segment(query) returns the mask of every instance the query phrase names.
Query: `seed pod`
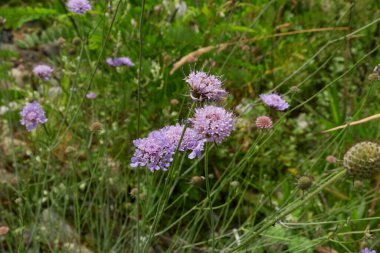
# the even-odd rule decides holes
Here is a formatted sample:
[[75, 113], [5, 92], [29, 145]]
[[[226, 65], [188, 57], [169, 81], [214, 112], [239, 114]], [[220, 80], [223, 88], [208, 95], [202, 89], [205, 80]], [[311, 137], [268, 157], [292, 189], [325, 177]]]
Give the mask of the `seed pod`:
[[93, 132], [98, 132], [102, 130], [103, 128], [102, 124], [99, 122], [93, 122], [90, 126], [90, 131]]
[[313, 178], [310, 176], [302, 176], [298, 178], [297, 183], [298, 188], [304, 191], [308, 189], [312, 186], [313, 182]]
[[191, 178], [191, 182], [190, 183], [194, 186], [201, 186], [203, 183], [205, 178], [202, 176], [194, 176]]
[[344, 167], [347, 169], [347, 173], [351, 176], [355, 178], [372, 178], [376, 176], [380, 171], [380, 145], [374, 142], [365, 141], [356, 144], [353, 146], [345, 153], [343, 163]]

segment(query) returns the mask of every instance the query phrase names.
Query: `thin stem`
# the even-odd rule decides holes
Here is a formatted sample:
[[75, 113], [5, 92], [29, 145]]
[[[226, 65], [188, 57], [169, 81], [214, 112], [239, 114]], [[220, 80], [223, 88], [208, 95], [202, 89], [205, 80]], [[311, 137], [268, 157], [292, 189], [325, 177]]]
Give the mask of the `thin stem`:
[[215, 226], [214, 222], [212, 206], [212, 202], [210, 192], [209, 174], [208, 165], [208, 147], [209, 145], [207, 141], [205, 144], [205, 174], [206, 188], [208, 201], [209, 207], [210, 217], [211, 221], [212, 245], [212, 252], [214, 252], [215, 244]]
[[[141, 137], [140, 136], [141, 120], [141, 99], [140, 95], [141, 89], [142, 64], [142, 52], [143, 38], [142, 33], [143, 19], [145, 3], [145, 0], [142, 0], [141, 5], [141, 12], [139, 22], [139, 62], [138, 77], [137, 98], [138, 102], [137, 121], [137, 138]], [[139, 194], [138, 194], [137, 195], [136, 201], [137, 209], [136, 208], [137, 215], [136, 213], [137, 219], [136, 218], [137, 226], [137, 252], [140, 252], [140, 242], [139, 244], [140, 238], [140, 226], [139, 222], [140, 210], [140, 205]], [[138, 193], [141, 193], [140, 192], [140, 184], [141, 180], [139, 171], [137, 171], [137, 187]]]
[[346, 170], [343, 169], [334, 175], [330, 177], [323, 183], [314, 190], [308, 194], [303, 198], [299, 201], [292, 205], [287, 207], [283, 211], [276, 215], [274, 215], [261, 224], [260, 225], [260, 229], [259, 229], [250, 236], [247, 236], [244, 241], [246, 243], [241, 243], [238, 247], [234, 248], [233, 251], [244, 248], [245, 247], [247, 242], [249, 242], [261, 235], [261, 233], [262, 233], [272, 226], [279, 220], [285, 217], [292, 212], [298, 208], [302, 206], [308, 201], [323, 190], [325, 188], [335, 181], [342, 177], [346, 175]]

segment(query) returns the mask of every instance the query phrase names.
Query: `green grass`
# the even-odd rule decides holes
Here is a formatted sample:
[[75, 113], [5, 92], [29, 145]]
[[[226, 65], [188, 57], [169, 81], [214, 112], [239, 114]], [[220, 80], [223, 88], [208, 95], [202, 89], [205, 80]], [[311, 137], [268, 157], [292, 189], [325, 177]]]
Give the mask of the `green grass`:
[[[358, 252], [362, 247], [380, 250], [379, 228], [380, 212], [379, 194], [376, 190], [376, 179], [364, 180], [361, 188], [355, 188], [352, 179], [341, 173], [344, 152], [353, 144], [362, 140], [378, 141], [380, 134], [377, 120], [325, 134], [320, 131], [379, 113], [379, 82], [367, 79], [378, 62], [380, 27], [379, 4], [374, 1], [186, 1], [186, 10], [175, 11], [177, 1], [137, 1], [113, 0], [109, 10], [106, 1], [93, 1], [93, 10], [83, 16], [67, 13], [64, 0], [26, 1], [7, 0], [2, 2], [0, 14], [7, 20], [0, 28], [0, 104], [1, 108], [0, 169], [0, 226], [9, 226], [9, 233], [0, 236], [0, 252], [80, 252], [126, 252], [319, 252], [318, 247], [332, 248], [339, 252]], [[132, 168], [129, 164], [134, 151], [132, 141], [166, 125], [184, 122], [194, 110], [184, 78], [190, 70], [203, 70], [221, 76], [230, 95], [223, 105], [236, 114], [236, 130], [222, 143], [217, 145], [210, 143], [200, 159], [189, 160], [186, 154], [177, 152], [169, 170], [152, 172], [145, 168]], [[28, 133], [20, 123], [19, 111], [29, 100], [37, 100], [46, 112], [49, 122]], [[272, 112], [259, 101], [259, 95], [270, 91], [281, 92], [290, 103], [289, 111]], [[41, 82], [31, 75], [32, 65], [44, 62], [55, 68], [53, 81]], [[171, 74], [174, 64], [192, 51], [229, 42], [226, 47], [211, 50], [184, 64]], [[136, 66], [128, 68], [112, 68], [105, 63], [106, 57], [129, 56]], [[270, 115], [275, 123], [271, 131], [259, 131], [255, 126], [255, 119], [262, 115]], [[304, 192], [295, 187], [299, 175], [311, 175], [314, 179], [312, 188]], [[101, 122], [104, 128], [99, 132], [91, 132], [88, 127], [95, 121]], [[339, 161], [335, 164], [327, 164], [326, 155], [334, 155]], [[88, 90], [98, 94], [97, 100], [86, 100]], [[194, 176], [201, 176], [206, 179], [199, 184], [191, 183]], [[5, 41], [5, 35], [13, 33], [13, 42]], [[61, 88], [59, 94], [54, 94], [52, 87]], [[81, 39], [79, 44], [73, 43], [74, 38]], [[374, 203], [374, 213], [368, 213]]]

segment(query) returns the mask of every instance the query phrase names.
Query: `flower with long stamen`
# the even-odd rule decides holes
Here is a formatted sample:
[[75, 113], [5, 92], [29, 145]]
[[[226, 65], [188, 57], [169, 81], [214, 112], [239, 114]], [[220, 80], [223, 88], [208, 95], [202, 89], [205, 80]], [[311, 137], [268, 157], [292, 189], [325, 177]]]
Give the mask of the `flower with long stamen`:
[[219, 143], [223, 141], [234, 130], [234, 126], [235, 122], [234, 117], [232, 113], [225, 110], [224, 108], [210, 105], [200, 108], [196, 108], [194, 118], [191, 119], [192, 124], [195, 131], [208, 141], [213, 142]]
[[190, 90], [190, 94], [191, 98], [195, 101], [203, 101], [207, 100], [214, 101], [218, 101], [227, 96], [228, 93], [222, 87], [222, 81], [217, 77], [213, 75], [200, 71], [192, 72], [184, 79], [189, 84]]

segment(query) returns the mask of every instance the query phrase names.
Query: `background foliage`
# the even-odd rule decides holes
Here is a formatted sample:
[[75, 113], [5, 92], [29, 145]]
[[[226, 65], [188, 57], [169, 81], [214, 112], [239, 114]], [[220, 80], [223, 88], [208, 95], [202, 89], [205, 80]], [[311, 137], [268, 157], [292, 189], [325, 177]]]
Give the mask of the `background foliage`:
[[[129, 165], [133, 149], [132, 140], [137, 138], [138, 103], [137, 99], [141, 2], [130, 0], [92, 1], [93, 11], [83, 16], [67, 13], [64, 0], [24, 1], [9, 0], [1, 2], [0, 53], [0, 111], [1, 115], [0, 190], [0, 223], [10, 228], [9, 233], [0, 237], [1, 252], [75, 252], [81, 250], [91, 252], [211, 252], [213, 246], [216, 252], [327, 252], [332, 249], [338, 252], [357, 252], [364, 246], [379, 250], [379, 194], [376, 190], [376, 180], [363, 181], [361, 188], [355, 188], [351, 178], [340, 179], [319, 193], [315, 198], [282, 219], [253, 240], [244, 240], [256, 231], [255, 225], [274, 215], [287, 205], [304, 197], [304, 193], [296, 188], [297, 177], [304, 174], [312, 176], [316, 185], [341, 166], [341, 160], [348, 147], [361, 140], [379, 140], [378, 122], [374, 121], [327, 134], [319, 133], [324, 130], [378, 113], [379, 103], [378, 81], [369, 81], [367, 77], [378, 63], [378, 45], [380, 33], [379, 3], [375, 1], [284, 1], [146, 1], [142, 22], [141, 137], [154, 129], [185, 120], [190, 107], [187, 88], [183, 79], [192, 69], [202, 69], [223, 77], [225, 88], [232, 94], [224, 104], [238, 116], [236, 130], [230, 138], [220, 145], [211, 147], [208, 166], [210, 170], [213, 227], [207, 202], [205, 184], [193, 181], [204, 174], [204, 160], [190, 161], [185, 159], [169, 172], [159, 171], [152, 173], [144, 169], [133, 170]], [[30, 99], [42, 103], [49, 120], [46, 125], [29, 134], [19, 123], [19, 110]], [[273, 90], [284, 94], [292, 107], [285, 113], [272, 113], [259, 102], [258, 95]], [[37, 63], [48, 63], [55, 68], [54, 79], [45, 83], [38, 82], [31, 74], [31, 67]], [[137, 66], [130, 68], [112, 68], [104, 62], [110, 56], [129, 56]], [[255, 118], [268, 113], [276, 122], [274, 130], [260, 132], [254, 125]], [[104, 129], [98, 133], [90, 132], [89, 127], [94, 120], [102, 123]], [[181, 58], [199, 49], [177, 70], [170, 72]], [[338, 157], [337, 164], [327, 164], [325, 158], [328, 154]], [[93, 102], [84, 98], [89, 90], [99, 95]]]

